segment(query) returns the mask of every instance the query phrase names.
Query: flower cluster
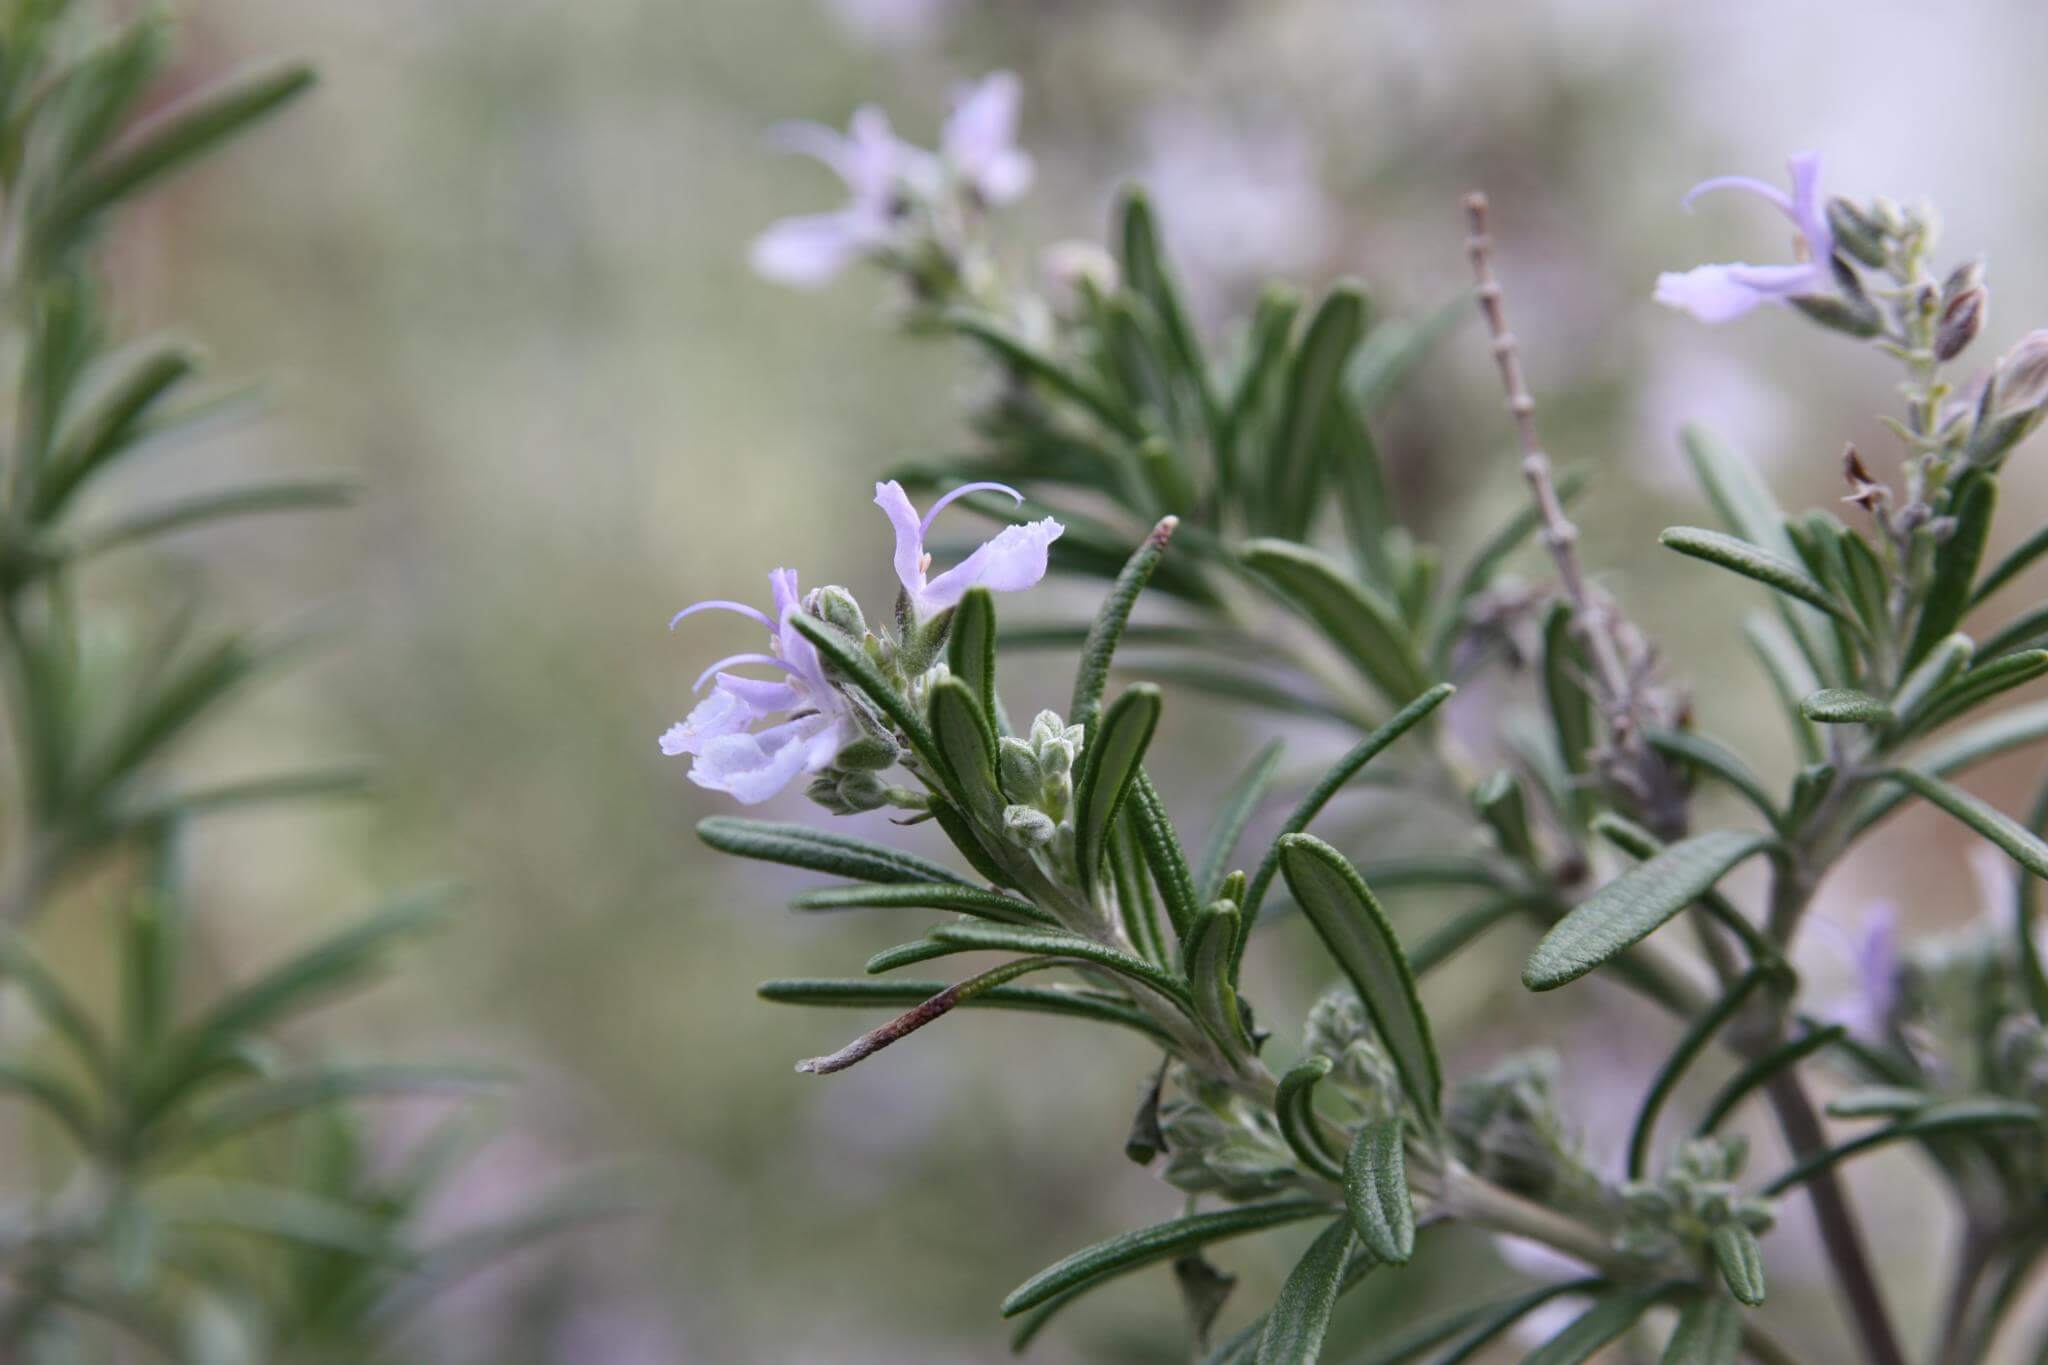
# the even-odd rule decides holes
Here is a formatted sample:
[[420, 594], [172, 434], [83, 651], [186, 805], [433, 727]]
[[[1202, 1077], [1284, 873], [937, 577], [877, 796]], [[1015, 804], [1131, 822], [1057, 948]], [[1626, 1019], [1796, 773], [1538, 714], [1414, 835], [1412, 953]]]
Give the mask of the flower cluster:
[[[900, 753], [892, 733], [849, 693], [794, 624], [800, 614], [822, 620], [893, 661], [909, 641], [874, 638], [853, 595], [835, 585], [800, 595], [796, 569], [778, 568], [769, 574], [772, 614], [736, 601], [710, 598], [687, 606], [670, 619], [671, 629], [695, 614], [720, 610], [749, 618], [769, 632], [767, 650], [726, 655], [699, 674], [692, 691], [714, 684], [709, 695], [659, 737], [661, 753], [693, 759], [689, 774], [694, 783], [752, 806], [776, 796], [801, 774], [822, 777], [808, 792], [818, 803], [839, 813], [876, 808], [890, 798], [876, 774], [894, 765]], [[898, 481], [877, 483], [874, 500], [895, 527], [894, 563], [905, 608], [898, 616], [913, 635], [952, 607], [973, 587], [1013, 593], [1035, 585], [1047, 571], [1049, 548], [1064, 530], [1052, 517], [1005, 528], [957, 565], [933, 578], [926, 539], [939, 512], [963, 496], [982, 491], [1000, 491], [1021, 502], [1022, 495], [1004, 485], [983, 482], [956, 487], [920, 516]], [[779, 676], [763, 679], [726, 671], [741, 665], [774, 669]], [[920, 677], [932, 670], [928, 664], [913, 671]]]
[[771, 225], [753, 242], [749, 257], [755, 272], [780, 283], [809, 289], [824, 285], [857, 260], [871, 260], [893, 267], [922, 290], [943, 287], [964, 273], [967, 232], [987, 208], [1011, 202], [1029, 189], [1034, 169], [1030, 156], [1015, 146], [1021, 87], [1013, 73], [997, 72], [959, 90], [934, 153], [899, 139], [882, 109], [867, 105], [855, 112], [844, 135], [816, 123], [791, 123], [775, 129], [774, 140], [784, 149], [815, 158], [839, 176], [850, 195], [844, 206], [829, 212], [785, 218]]

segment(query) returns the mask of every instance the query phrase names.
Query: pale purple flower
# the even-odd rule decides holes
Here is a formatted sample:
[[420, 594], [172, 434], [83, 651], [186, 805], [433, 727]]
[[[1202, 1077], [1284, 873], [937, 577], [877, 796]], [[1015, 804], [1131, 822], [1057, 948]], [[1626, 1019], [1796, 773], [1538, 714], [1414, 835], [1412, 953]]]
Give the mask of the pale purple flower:
[[1003, 491], [1021, 504], [1023, 495], [1003, 484], [982, 482], [963, 485], [944, 494], [921, 518], [898, 481], [876, 483], [874, 500], [896, 528], [894, 564], [900, 582], [919, 615], [930, 615], [956, 605], [968, 590], [979, 585], [1000, 592], [1020, 591], [1038, 583], [1047, 571], [1049, 547], [1063, 532], [1062, 524], [1051, 518], [1007, 527], [952, 568], [930, 579], [931, 558], [924, 541], [937, 514], [953, 501], [969, 493], [986, 490]]
[[[1824, 1021], [1844, 1025], [1852, 1036], [1868, 1044], [1883, 1044], [1889, 1036], [1890, 1023], [1899, 1002], [1902, 963], [1900, 940], [1900, 915], [1896, 904], [1879, 899], [1865, 906], [1853, 937], [1848, 944], [1852, 970], [1847, 989], [1822, 1004], [1815, 1014]], [[1820, 918], [1814, 922], [1833, 928], [1833, 922]]]
[[[715, 688], [686, 717], [659, 737], [663, 754], [693, 758], [688, 776], [700, 786], [729, 794], [743, 804], [757, 804], [779, 793], [800, 774], [816, 772], [828, 766], [857, 730], [845, 701], [828, 682], [817, 649], [794, 628], [791, 619], [801, 611], [795, 570], [778, 569], [770, 573], [774, 617], [738, 602], [712, 599], [693, 604], [672, 617], [671, 628], [690, 615], [709, 610], [729, 611], [754, 619], [770, 632], [769, 653], [739, 653], [713, 663], [696, 681], [694, 691], [715, 677]], [[781, 678], [751, 678], [721, 671], [735, 665], [760, 665], [780, 670]], [[756, 730], [755, 725], [779, 715], [786, 718]]]
[[1817, 153], [1803, 153], [1789, 159], [1791, 193], [1749, 176], [1716, 177], [1694, 185], [1683, 201], [1688, 210], [1701, 194], [1730, 188], [1760, 197], [1786, 215], [1797, 231], [1801, 261], [1796, 264], [1761, 266], [1740, 263], [1703, 265], [1682, 273], [1668, 272], [1659, 276], [1655, 301], [1683, 310], [1704, 323], [1721, 323], [1739, 317], [1763, 302], [1825, 291], [1831, 283], [1830, 263], [1835, 244], [1818, 187], [1820, 160]]
[[895, 137], [885, 112], [871, 105], [856, 110], [844, 135], [814, 122], [782, 124], [772, 136], [784, 149], [815, 158], [839, 175], [849, 191], [849, 201], [838, 211], [779, 219], [759, 235], [750, 247], [750, 264], [757, 274], [780, 283], [807, 288], [823, 286], [854, 260], [888, 245], [895, 232], [906, 184], [929, 184], [936, 173], [932, 156]]
[[1015, 145], [1022, 84], [1012, 72], [998, 71], [960, 89], [942, 131], [940, 152], [946, 166], [988, 204], [1003, 204], [1018, 198], [1027, 190], [1035, 173], [1032, 158]]

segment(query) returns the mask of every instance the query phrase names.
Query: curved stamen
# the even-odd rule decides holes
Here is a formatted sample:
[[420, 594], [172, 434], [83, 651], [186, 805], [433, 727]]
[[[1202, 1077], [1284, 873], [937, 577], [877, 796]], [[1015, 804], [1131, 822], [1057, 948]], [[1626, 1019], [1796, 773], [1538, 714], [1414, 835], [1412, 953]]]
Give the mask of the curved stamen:
[[759, 653], [739, 653], [719, 660], [708, 667], [692, 685], [692, 693], [701, 691], [706, 681], [729, 665], [744, 664], [762, 664], [776, 667], [794, 676], [798, 671], [783, 660], [770, 655]]
[[766, 614], [751, 606], [734, 601], [721, 599], [706, 599], [686, 607], [674, 615], [669, 622], [669, 629], [673, 630], [680, 621], [699, 612], [710, 610], [723, 610], [745, 615], [772, 631], [776, 628], [774, 623]]
[[997, 491], [1008, 494], [1020, 506], [1024, 500], [1023, 495], [1012, 487], [998, 482], [983, 481], [964, 484], [951, 490], [940, 497], [924, 515], [919, 528], [920, 539], [927, 535], [937, 515], [948, 505], [966, 495], [980, 491]]
[[1785, 192], [1766, 182], [1749, 176], [1731, 175], [1711, 178], [1694, 185], [1681, 200], [1682, 206], [1690, 212], [1696, 199], [1705, 194], [1723, 189], [1734, 189], [1754, 194], [1767, 200], [1788, 216], [1793, 213], [1793, 202]]

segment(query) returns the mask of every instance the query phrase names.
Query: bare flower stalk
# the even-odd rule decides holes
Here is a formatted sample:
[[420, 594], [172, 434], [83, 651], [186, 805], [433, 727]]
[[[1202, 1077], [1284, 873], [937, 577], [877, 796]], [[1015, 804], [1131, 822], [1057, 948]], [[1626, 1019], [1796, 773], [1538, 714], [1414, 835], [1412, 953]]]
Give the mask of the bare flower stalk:
[[1588, 581], [1578, 550], [1579, 534], [1558, 493], [1551, 459], [1542, 446], [1535, 422], [1535, 403], [1522, 373], [1517, 340], [1507, 324], [1502, 290], [1492, 270], [1487, 197], [1475, 192], [1464, 200], [1468, 224], [1467, 252], [1474, 278], [1474, 292], [1485, 321], [1520, 449], [1520, 466], [1541, 521], [1540, 537], [1548, 549], [1571, 612], [1574, 632], [1588, 653], [1597, 704], [1608, 730], [1608, 744], [1599, 758], [1608, 781], [1634, 798], [1658, 835], [1668, 839], [1684, 831], [1683, 790], [1665, 762], [1646, 742], [1645, 733], [1657, 723], [1645, 692], [1654, 663], [1649, 650], [1633, 632], [1625, 632], [1608, 598]]

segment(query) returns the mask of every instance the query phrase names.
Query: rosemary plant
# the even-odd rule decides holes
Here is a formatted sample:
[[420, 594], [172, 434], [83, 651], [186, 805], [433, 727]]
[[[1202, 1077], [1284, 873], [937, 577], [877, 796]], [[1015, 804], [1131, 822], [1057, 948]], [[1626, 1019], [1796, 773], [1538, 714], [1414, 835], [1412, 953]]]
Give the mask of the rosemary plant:
[[[1192, 1333], [1210, 1362], [1317, 1360], [1337, 1298], [1369, 1276], [1399, 1276], [1434, 1227], [1458, 1223], [1547, 1245], [1579, 1272], [1372, 1343], [1361, 1361], [1469, 1360], [1552, 1299], [1583, 1305], [1527, 1359], [1561, 1365], [1625, 1340], [1668, 1363], [1794, 1360], [1765, 1326], [1771, 1228], [1808, 1194], [1851, 1333], [1826, 1358], [1975, 1363], [2022, 1328], [2008, 1319], [2048, 1246], [2048, 993], [2033, 935], [2048, 801], [2017, 820], [1951, 783], [1960, 773], [2048, 735], [2048, 703], [2000, 705], [2048, 668], [2048, 612], [1972, 633], [1994, 597], [2048, 550], [2048, 531], [1986, 564], [2002, 468], [2048, 410], [2048, 332], [2031, 333], [1967, 389], [1947, 377], [1984, 326], [1988, 296], [1977, 266], [1937, 273], [1932, 211], [1820, 196], [1817, 158], [1795, 158], [1790, 193], [1750, 179], [1706, 182], [1762, 196], [1794, 222], [1802, 255], [1789, 266], [1717, 265], [1663, 277], [1657, 298], [1713, 323], [1777, 302], [1897, 359], [1905, 375], [1897, 477], [1848, 452], [1849, 512], [1787, 515], [1735, 451], [1694, 429], [1685, 449], [1725, 529], [1669, 528], [1664, 545], [1760, 590], [1751, 636], [1801, 762], [1779, 791], [1730, 745], [1701, 732], [1653, 646], [1583, 562], [1568, 508], [1584, 479], [1552, 471], [1495, 274], [1484, 199], [1466, 203], [1469, 264], [1517, 435], [1530, 506], [1456, 564], [1403, 528], [1370, 433], [1375, 413], [1451, 321], [1376, 322], [1361, 286], [1341, 281], [1315, 302], [1275, 285], [1222, 348], [1194, 322], [1141, 192], [1122, 199], [1107, 249], [1068, 242], [1047, 253], [1042, 290], [1003, 278], [979, 228], [989, 209], [1024, 189], [1015, 81], [999, 75], [962, 93], [936, 153], [906, 145], [868, 108], [847, 137], [805, 126], [786, 135], [848, 181], [846, 208], [772, 227], [754, 253], [763, 274], [805, 286], [866, 260], [898, 281], [908, 324], [965, 340], [989, 363], [972, 456], [898, 471], [875, 498], [895, 527], [900, 594], [882, 623], [836, 586], [801, 593], [792, 570], [776, 571], [772, 611], [719, 601], [769, 631], [767, 650], [720, 661], [711, 693], [661, 739], [698, 783], [752, 805], [796, 782], [834, 815], [888, 808], [944, 831], [957, 865], [817, 827], [712, 815], [698, 829], [712, 847], [840, 878], [796, 898], [798, 908], [920, 907], [953, 916], [870, 959], [862, 979], [769, 981], [768, 1001], [906, 1011], [798, 1070], [835, 1074], [963, 1007], [1057, 1014], [1143, 1034], [1162, 1052], [1124, 1151], [1189, 1196], [1186, 1216], [1113, 1236], [1026, 1278], [1001, 1306], [1022, 1348], [1065, 1306], [1131, 1272], [1172, 1261], [1191, 1291]], [[1548, 993], [1599, 971], [1679, 1020], [1683, 1037], [1635, 1105], [1624, 1172], [1592, 1169], [1558, 1112], [1542, 1052], [1472, 1075], [1448, 1074], [1417, 980], [1491, 930], [1534, 935], [1521, 984]], [[1988, 930], [1929, 954], [1870, 951], [1855, 1011], [1815, 1000], [1792, 963], [1816, 884], [1909, 802], [1950, 815], [2018, 865], [2020, 892]], [[1276, 797], [1277, 746], [1262, 752], [1191, 847], [1145, 765], [1164, 697], [1158, 683], [1355, 725], [1358, 742], [1288, 806], [1276, 839], [1245, 848], [1244, 831]], [[1939, 1340], [1909, 1356], [1838, 1168], [1890, 1144], [1914, 1144], [1954, 1192], [1965, 1230]], [[1241, 969], [1255, 927], [1290, 901], [1311, 922], [1341, 983], [1295, 1032], [1243, 997]], [[1332, 796], [1364, 776], [1464, 810], [1439, 857], [1390, 859], [1313, 832]], [[1229, 1335], [1208, 1339], [1228, 1282], [1201, 1259], [1211, 1243], [1300, 1222], [1316, 1233], [1274, 1301]], [[1540, 724], [1461, 741], [1439, 712], [1459, 682], [1501, 668], [1522, 681]], [[1024, 723], [1003, 707], [998, 658], [1025, 647], [1079, 650], [1070, 704]], [[1024, 590], [1052, 569], [1106, 585], [1092, 621], [999, 629], [994, 594]], [[953, 500], [1008, 526], [934, 577], [933, 520]], [[1786, 1164], [1755, 1173], [1728, 1122], [1753, 1105], [1776, 1119]], [[1393, 887], [1465, 907], [1404, 941], [1375, 896]], [[1534, 536], [1551, 559], [1548, 589], [1509, 580], [1510, 557]], [[1763, 904], [1739, 905], [1719, 885], [1750, 860], [1769, 867]], [[1002, 958], [958, 979], [906, 980], [902, 972], [972, 952]], [[1830, 1138], [1808, 1088], [1819, 1077], [1860, 1134]], [[1730, 792], [1750, 819], [1697, 828], [1706, 789]], [[1689, 1133], [1670, 1114], [1725, 1055]], [[1166, 620], [1132, 621], [1140, 596], [1165, 600]], [[909, 491], [942, 493], [922, 515]]]
[[[8, 0], [0, 6], [0, 348], [7, 408], [0, 499], [0, 658], [5, 674], [7, 796], [0, 889], [0, 984], [13, 998], [0, 1041], [0, 1096], [7, 1104], [9, 1176], [0, 1218], [0, 1360], [44, 1362], [155, 1359], [201, 1362], [364, 1361], [389, 1358], [393, 1334], [434, 1290], [583, 1209], [539, 1204], [529, 1217], [428, 1241], [415, 1215], [467, 1149], [467, 1117], [396, 1165], [342, 1103], [361, 1096], [464, 1094], [488, 1078], [471, 1069], [309, 1060], [279, 1030], [378, 975], [395, 945], [437, 918], [444, 896], [416, 894], [243, 979], [202, 989], [207, 926], [185, 866], [188, 826], [219, 811], [359, 789], [355, 771], [289, 772], [200, 787], [179, 783], [169, 761], [182, 741], [289, 654], [297, 636], [219, 632], [196, 600], [150, 614], [99, 571], [105, 559], [149, 554], [159, 538], [248, 514], [335, 507], [350, 487], [332, 478], [244, 483], [139, 505], [119, 487], [130, 461], [199, 433], [225, 396], [199, 387], [197, 354], [176, 339], [116, 337], [102, 268], [110, 226], [136, 200], [285, 107], [313, 82], [300, 65], [253, 70], [166, 103], [156, 92], [169, 56], [169, 26], [154, 10], [117, 23], [87, 0]], [[112, 981], [58, 967], [39, 943], [50, 920], [85, 921]]]

